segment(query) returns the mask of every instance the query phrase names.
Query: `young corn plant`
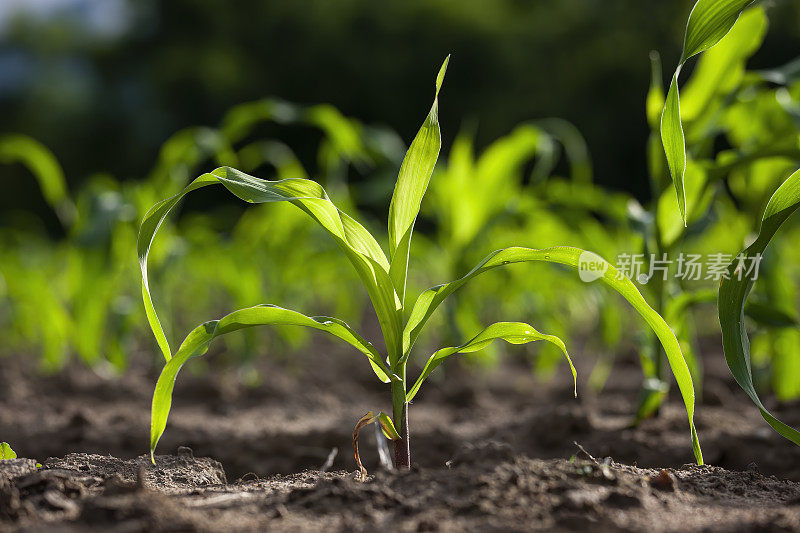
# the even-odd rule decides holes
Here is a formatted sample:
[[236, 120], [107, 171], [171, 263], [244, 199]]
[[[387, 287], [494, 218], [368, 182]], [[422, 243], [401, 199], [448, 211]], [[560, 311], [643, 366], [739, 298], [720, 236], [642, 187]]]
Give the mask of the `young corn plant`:
[[[694, 393], [690, 374], [675, 335], [660, 315], [651, 308], [630, 280], [620, 275], [614, 267], [594, 254], [569, 246], [540, 249], [512, 247], [494, 251], [460, 279], [424, 290], [412, 304], [407, 300], [406, 293], [410, 246], [415, 222], [441, 147], [441, 138], [438, 120], [438, 98], [449, 59], [448, 55], [436, 78], [434, 101], [429, 113], [403, 159], [389, 208], [388, 227], [389, 253], [385, 254], [379, 243], [367, 229], [334, 205], [322, 187], [314, 181], [298, 178], [271, 181], [259, 179], [232, 168], [222, 167], [198, 177], [178, 194], [156, 204], [144, 218], [139, 232], [138, 250], [146, 315], [166, 362], [155, 387], [151, 416], [151, 458], [166, 426], [175, 381], [180, 368], [191, 358], [204, 355], [215, 338], [242, 329], [265, 325], [295, 325], [324, 331], [346, 342], [366, 356], [378, 378], [388, 386], [392, 405], [392, 414], [370, 415], [359, 421], [359, 426], [374, 421], [380, 422], [385, 435], [394, 442], [394, 463], [397, 468], [409, 468], [410, 462], [409, 405], [433, 370], [453, 355], [477, 351], [499, 339], [515, 345], [543, 340], [556, 345], [569, 361], [567, 349], [559, 338], [539, 332], [531, 325], [521, 322], [499, 322], [489, 325], [461, 345], [442, 348], [431, 354], [416, 381], [409, 380], [407, 369], [412, 349], [428, 320], [445, 299], [480, 274], [512, 263], [531, 262], [555, 263], [578, 270], [582, 262], [593, 261], [599, 279], [622, 295], [650, 326], [661, 341], [681, 392], [688, 416], [693, 451], [698, 464], [702, 464], [702, 454], [693, 421]], [[190, 332], [177, 350], [173, 352], [158, 318], [151, 296], [147, 264], [150, 247], [161, 224], [180, 199], [190, 192], [216, 184], [222, 185], [234, 195], [249, 203], [289, 202], [304, 212], [330, 235], [350, 262], [364, 286], [377, 316], [386, 349], [384, 354], [341, 320], [324, 316], [309, 316], [273, 305], [261, 305], [237, 310], [219, 319], [203, 323]]]
[[[716, 282], [678, 280], [683, 254], [702, 252], [708, 257], [737, 251], [751, 221], [763, 207], [771, 190], [800, 159], [796, 128], [781, 99], [793, 81], [791, 68], [757, 72], [746, 71], [747, 60], [760, 48], [768, 27], [767, 9], [756, 2], [731, 0], [697, 0], [688, 18], [683, 51], [665, 97], [662, 85], [659, 54], [651, 53], [653, 72], [645, 109], [651, 129], [648, 156], [652, 198], [636, 225], [644, 238], [642, 254], [659, 262], [666, 258], [679, 267], [674, 277], [653, 276], [646, 285], [654, 307], [674, 328], [699, 391], [702, 384], [702, 365], [697, 353], [697, 332], [703, 325], [692, 319], [692, 309], [716, 300]], [[636, 419], [655, 415], [669, 388], [664, 378], [663, 354], [656, 341], [642, 345], [642, 365], [646, 379]], [[789, 338], [797, 335], [793, 323], [770, 296], [768, 305], [752, 303], [745, 308], [746, 315], [767, 329], [769, 338]], [[679, 85], [679, 77], [687, 61], [694, 56], [700, 58], [690, 77]], [[786, 387], [787, 394], [798, 387]]]
[[[761, 286], [767, 298], [747, 302], [759, 271], [747, 270], [745, 261], [759, 260], [779, 228], [800, 205], [800, 172], [791, 173], [800, 162], [798, 98], [800, 87], [797, 59], [778, 69], [746, 73], [745, 60], [757, 50], [766, 31], [765, 9], [757, 2], [745, 0], [698, 0], [689, 16], [681, 59], [671, 82], [661, 116], [660, 135], [678, 201], [679, 215], [673, 210], [675, 195], [660, 204], [656, 214], [659, 221], [673, 219], [670, 224], [662, 224], [661, 239], [672, 234], [672, 242], [707, 218], [714, 186], [726, 185], [725, 196], [719, 195], [711, 208], [717, 208], [726, 227], [722, 233], [735, 234], [732, 229], [741, 218], [749, 225], [768, 197], [756, 240], [732, 260], [720, 284], [717, 301], [726, 361], [736, 381], [756, 405], [765, 420], [779, 433], [800, 446], [800, 433], [776, 419], [759, 400], [745, 318], [768, 328], [758, 339], [761, 351], [769, 352], [773, 369], [773, 387], [779, 399], [792, 399], [800, 395], [796, 370], [800, 360], [794, 311], [795, 286], [780, 245], [774, 245], [761, 272], [765, 278]], [[683, 294], [671, 302], [676, 309], [712, 301], [718, 293], [713, 289]], [[678, 90], [678, 76], [687, 59], [704, 52], [682, 98]], [[714, 137], [721, 132], [732, 149], [713, 154]], [[724, 206], [719, 197], [730, 196], [734, 206]], [[763, 351], [765, 342], [771, 345]]]
[[0, 135], [0, 164], [6, 164], [21, 163], [30, 171], [38, 182], [42, 194], [46, 202], [55, 212], [65, 229], [69, 229], [74, 221], [76, 214], [76, 208], [70, 197], [63, 171], [55, 155], [46, 147], [31, 137], [19, 134]]

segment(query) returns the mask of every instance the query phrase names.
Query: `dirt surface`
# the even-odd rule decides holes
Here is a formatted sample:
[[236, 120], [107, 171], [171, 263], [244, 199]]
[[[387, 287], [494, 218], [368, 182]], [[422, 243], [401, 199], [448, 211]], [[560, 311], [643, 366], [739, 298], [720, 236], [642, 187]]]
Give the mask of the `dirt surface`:
[[[380, 469], [373, 431], [362, 431], [361, 452], [371, 476], [366, 483], [357, 482], [350, 440], [354, 424], [366, 411], [389, 410], [389, 396], [361, 358], [320, 344], [313, 367], [300, 358], [284, 362], [268, 361], [259, 366], [263, 380], [247, 388], [236, 372], [213, 369], [205, 373], [193, 373], [191, 362], [178, 379], [170, 421], [158, 451], [156, 466], [150, 464], [147, 452], [150, 397], [156, 370], [137, 366], [120, 379], [76, 367], [55, 377], [39, 377], [26, 359], [14, 358], [0, 360], [0, 440], [9, 441], [21, 457], [37, 459], [0, 462], [0, 531], [35, 531], [57, 527], [58, 531], [101, 531], [344, 530], [460, 531], [527, 530], [777, 531], [800, 530], [800, 449], [773, 433], [733, 383], [719, 357], [706, 360], [706, 387], [695, 418], [708, 467], [693, 466], [687, 421], [676, 393], [657, 418], [630, 428], [641, 378], [634, 361], [621, 360], [602, 394], [595, 395], [579, 380], [579, 399], [573, 399], [568, 373], [562, 368], [552, 382], [540, 383], [523, 360], [506, 359], [499, 370], [483, 376], [458, 365], [448, 365], [446, 379], [428, 382], [410, 409], [413, 471], [401, 474]], [[773, 406], [785, 421], [800, 426], [798, 405]], [[319, 470], [335, 447], [339, 451], [327, 473]], [[589, 368], [579, 366], [579, 376], [587, 378]]]
[[16, 459], [1, 467], [2, 529], [27, 531], [58, 523], [67, 531], [214, 531], [284, 529], [288, 530], [521, 531], [544, 529], [686, 531], [779, 531], [800, 529], [800, 484], [750, 472], [730, 472], [717, 467], [686, 466], [670, 470], [644, 469], [596, 459], [534, 459], [515, 453], [508, 445], [483, 441], [463, 447], [444, 468], [423, 468], [400, 474], [380, 471], [365, 482], [356, 481], [354, 473], [309, 471], [260, 479], [242, 479], [227, 485], [221, 464], [213, 460], [193, 457], [186, 451], [180, 456], [158, 456], [153, 466], [147, 456], [125, 461], [110, 456], [70, 454], [62, 459], [49, 459], [39, 470]]

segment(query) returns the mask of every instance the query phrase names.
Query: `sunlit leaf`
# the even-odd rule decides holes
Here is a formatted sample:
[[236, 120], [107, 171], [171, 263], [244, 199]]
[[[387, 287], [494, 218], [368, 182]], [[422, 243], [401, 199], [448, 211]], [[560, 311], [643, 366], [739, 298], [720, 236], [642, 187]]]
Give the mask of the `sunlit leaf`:
[[686, 188], [685, 192], [686, 206], [686, 215], [684, 220], [681, 215], [672, 208], [675, 196], [672, 190], [667, 188], [658, 199], [658, 206], [656, 210], [658, 227], [663, 245], [668, 248], [674, 244], [683, 234], [686, 230], [685, 222], [691, 223], [701, 218], [707, 211], [713, 197], [713, 189], [706, 186], [708, 181], [707, 174], [701, 166], [693, 161], [689, 161], [686, 167]]
[[717, 44], [731, 29], [744, 9], [753, 4], [755, 0], [698, 0], [690, 13], [687, 25], [683, 50], [680, 63], [684, 62], [695, 55], [704, 51]]
[[[575, 182], [586, 185], [591, 183], [593, 175], [592, 163], [587, 144], [585, 139], [577, 127], [573, 123], [560, 118], [552, 117], [533, 121], [531, 125], [539, 128], [549, 136], [558, 141], [563, 147], [570, 170], [570, 178]], [[541, 168], [537, 163], [532, 172], [531, 182], [535, 182], [545, 178], [550, 174], [550, 168]]]
[[746, 61], [760, 46], [766, 33], [767, 19], [763, 9], [759, 7], [745, 11], [727, 35], [700, 57], [690, 79], [681, 91], [681, 118], [685, 122], [694, 120], [707, 109], [715, 95], [731, 91], [740, 83], [744, 75]]
[[663, 89], [662, 70], [662, 66], [660, 56], [657, 51], [650, 51], [651, 74], [651, 78], [645, 104], [646, 116], [651, 129], [656, 129], [665, 103], [665, 97]]
[[661, 118], [661, 137], [677, 196], [680, 213], [686, 224], [686, 201], [684, 189], [684, 175], [686, 164], [685, 136], [681, 119], [680, 100], [678, 85], [678, 77], [683, 66], [687, 60], [717, 44], [731, 29], [744, 9], [755, 0], [698, 0], [689, 16], [685, 35], [683, 52], [670, 84]]
[[438, 97], [444, 78], [449, 60], [448, 55], [441, 67], [436, 80], [434, 101], [427, 117], [408, 150], [401, 166], [390, 205], [388, 223], [391, 266], [391, 276], [402, 303], [404, 299], [411, 238], [415, 222], [441, 147], [441, 135], [438, 120]]
[[680, 117], [680, 104], [677, 81], [679, 69], [672, 78], [663, 109], [661, 121], [661, 135], [669, 169], [671, 174], [676, 192], [680, 214], [686, 226], [686, 201], [684, 187], [684, 176], [686, 164], [685, 138]]
[[346, 160], [356, 163], [363, 163], [365, 150], [362, 139], [361, 124], [354, 120], [345, 116], [336, 108], [328, 104], [321, 104], [312, 107], [305, 111], [305, 116], [307, 121], [323, 130], [338, 155]]
[[76, 216], [75, 207], [69, 196], [65, 177], [62, 169], [53, 153], [38, 141], [25, 135], [11, 134], [0, 137], [0, 163], [7, 164], [19, 162], [25, 165], [37, 180], [45, 201], [52, 207], [61, 221], [67, 226], [71, 225]]
[[563, 341], [558, 337], [541, 333], [528, 324], [519, 322], [500, 322], [488, 326], [470, 340], [460, 346], [443, 348], [438, 350], [430, 356], [417, 380], [407, 393], [406, 399], [409, 403], [418, 392], [421, 385], [431, 372], [452, 355], [474, 352], [482, 349], [496, 340], [503, 340], [512, 344], [523, 344], [543, 340], [553, 344], [559, 348], [570, 365], [574, 382], [576, 396], [577, 392], [576, 372]]
[[230, 109], [223, 118], [220, 130], [223, 136], [231, 143], [239, 141], [248, 135], [257, 124], [268, 121], [272, 121], [282, 124], [296, 121], [302, 114], [302, 110], [290, 103], [275, 99], [264, 99], [240, 104]]
[[17, 455], [7, 442], [0, 442], [0, 460], [5, 460], [16, 459]]

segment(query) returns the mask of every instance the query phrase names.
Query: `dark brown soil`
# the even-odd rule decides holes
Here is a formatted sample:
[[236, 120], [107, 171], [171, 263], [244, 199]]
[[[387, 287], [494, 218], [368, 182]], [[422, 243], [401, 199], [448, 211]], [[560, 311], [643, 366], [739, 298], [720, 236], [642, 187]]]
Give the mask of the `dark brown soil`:
[[[675, 398], [664, 406], [658, 418], [630, 427], [641, 378], [634, 364], [621, 361], [603, 393], [594, 396], [579, 382], [579, 398], [575, 400], [564, 368], [551, 383], [541, 383], [521, 360], [506, 360], [499, 369], [484, 375], [450, 364], [446, 380], [428, 382], [410, 409], [413, 471], [402, 474], [380, 470], [372, 428], [362, 431], [361, 451], [372, 477], [365, 483], [357, 482], [350, 440], [354, 424], [367, 410], [389, 410], [389, 394], [358, 357], [321, 345], [313, 366], [300, 359], [262, 364], [263, 383], [245, 388], [235, 372], [216, 370], [195, 375], [191, 361], [178, 380], [170, 422], [158, 450], [156, 465], [151, 465], [147, 453], [150, 396], [156, 375], [152, 369], [134, 368], [119, 380], [76, 367], [55, 377], [41, 378], [24, 359], [0, 360], [0, 439], [10, 442], [20, 456], [38, 459], [0, 462], [0, 531], [34, 531], [56, 527], [59, 531], [225, 531], [280, 530], [519, 531], [533, 530], [771, 531], [800, 530], [800, 449], [773, 433], [728, 377], [720, 357], [707, 361], [706, 389], [695, 419], [709, 468], [693, 466], [685, 412]], [[786, 421], [800, 426], [800, 412], [792, 406], [773, 406]], [[328, 473], [319, 471], [334, 447], [339, 450]], [[579, 368], [579, 376], [587, 377], [589, 368]]]

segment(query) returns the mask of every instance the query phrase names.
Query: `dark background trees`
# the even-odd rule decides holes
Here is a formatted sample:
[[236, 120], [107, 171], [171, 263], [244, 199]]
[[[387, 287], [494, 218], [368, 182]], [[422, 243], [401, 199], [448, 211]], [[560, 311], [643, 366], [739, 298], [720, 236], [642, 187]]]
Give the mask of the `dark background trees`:
[[[648, 51], [661, 50], [668, 73], [677, 59], [690, 0], [569, 0], [547, 1], [501, 0], [242, 0], [234, 2], [191, 0], [51, 0], [34, 4], [10, 0], [0, 11], [0, 131], [27, 133], [48, 145], [63, 164], [72, 188], [93, 172], [108, 171], [122, 179], [140, 179], [153, 164], [159, 146], [170, 134], [185, 126], [218, 123], [225, 109], [242, 102], [272, 95], [297, 103], [331, 103], [348, 115], [396, 129], [406, 141], [412, 137], [432, 93], [432, 77], [446, 53], [454, 54], [441, 113], [446, 145], [465, 123], [476, 128], [478, 146], [503, 134], [525, 119], [560, 116], [576, 124], [589, 141], [599, 183], [643, 195], [646, 191], [644, 147], [648, 133], [642, 106], [649, 81]], [[795, 29], [800, 20], [797, 3], [777, 0], [770, 9], [771, 28], [766, 43], [750, 66], [774, 66], [794, 58], [800, 47]], [[14, 207], [47, 212], [32, 180], [25, 180], [23, 168], [5, 167], [2, 172], [11, 192], [0, 197], [0, 211]], [[294, 146], [303, 146], [305, 134], [295, 132]], [[309, 151], [308, 167], [314, 169], [313, 152]]]

